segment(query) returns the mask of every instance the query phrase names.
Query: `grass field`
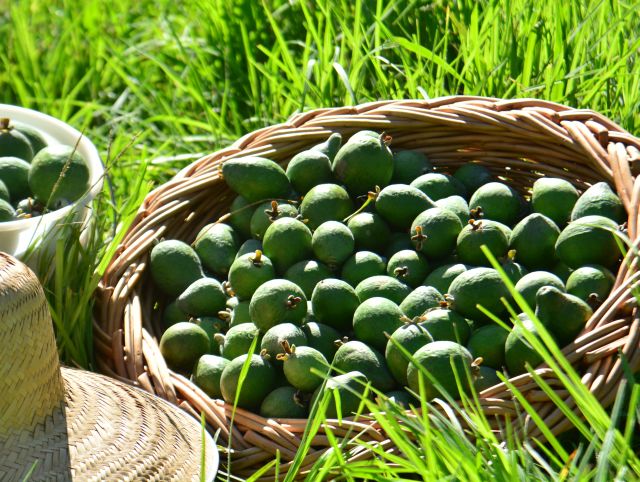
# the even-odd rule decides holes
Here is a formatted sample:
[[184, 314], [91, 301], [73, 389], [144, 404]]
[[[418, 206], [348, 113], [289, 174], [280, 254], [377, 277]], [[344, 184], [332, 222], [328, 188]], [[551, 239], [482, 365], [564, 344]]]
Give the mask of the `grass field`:
[[[96, 207], [96, 235], [85, 252], [73, 241], [60, 241], [56, 276], [46, 278], [62, 358], [68, 363], [92, 368], [90, 296], [119, 236], [147, 191], [165, 181], [191, 161], [220, 148], [256, 128], [284, 121], [293, 113], [325, 106], [353, 105], [377, 99], [425, 98], [462, 93], [498, 97], [537, 97], [602, 112], [635, 135], [640, 135], [640, 2], [633, 0], [531, 2], [524, 0], [395, 1], [339, 0], [297, 1], [208, 0], [195, 2], [102, 0], [84, 1], [7, 0], [0, 16], [0, 101], [41, 110], [83, 130], [97, 145], [108, 168], [108, 182]], [[422, 426], [418, 445], [400, 431], [394, 432], [409, 454], [407, 462], [387, 460], [382, 453], [375, 465], [345, 465], [339, 451], [321, 460], [317, 471], [341, 469], [343, 479], [400, 480], [418, 472], [426, 480], [515, 480], [548, 478], [562, 480], [634, 480], [640, 478], [640, 462], [631, 447], [638, 390], [625, 390], [613, 415], [621, 430], [590, 396], [570, 381], [575, 374], [567, 373], [571, 393], [582, 400], [587, 423], [575, 422], [583, 440], [593, 440], [573, 451], [559, 441], [540, 446], [518, 443], [504, 447], [491, 437], [479, 415], [471, 426], [478, 442], [471, 444], [459, 428], [442, 419]]]

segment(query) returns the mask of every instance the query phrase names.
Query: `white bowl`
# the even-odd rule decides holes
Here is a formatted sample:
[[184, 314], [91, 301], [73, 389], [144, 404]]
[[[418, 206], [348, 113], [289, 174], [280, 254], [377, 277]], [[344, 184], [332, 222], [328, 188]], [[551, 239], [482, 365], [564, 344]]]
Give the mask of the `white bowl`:
[[40, 131], [48, 144], [63, 144], [73, 146], [77, 145], [77, 152], [87, 161], [90, 175], [90, 188], [85, 195], [70, 205], [58, 210], [36, 217], [6, 222], [0, 222], [0, 250], [20, 258], [24, 255], [30, 247], [39, 250], [51, 241], [55, 241], [55, 233], [60, 226], [72, 222], [79, 222], [86, 226], [92, 214], [90, 204], [103, 187], [104, 167], [94, 144], [77, 130], [65, 123], [53, 117], [33, 110], [11, 105], [0, 104], [0, 119], [5, 117], [27, 124]]

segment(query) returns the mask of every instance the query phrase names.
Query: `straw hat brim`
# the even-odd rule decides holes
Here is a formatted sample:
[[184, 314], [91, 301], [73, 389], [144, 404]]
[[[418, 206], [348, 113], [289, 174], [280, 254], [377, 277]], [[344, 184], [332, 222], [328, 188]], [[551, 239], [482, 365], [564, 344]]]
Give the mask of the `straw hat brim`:
[[[122, 480], [170, 480], [181, 481], [200, 480], [203, 439], [201, 426], [196, 419], [180, 409], [139, 389], [95, 373], [62, 367], [61, 371], [65, 389], [65, 405], [59, 408], [33, 431], [25, 431], [5, 439], [0, 435], [0, 475], [2, 480], [22, 480], [30, 474], [29, 480], [80, 480], [85, 481]], [[218, 465], [218, 453], [212, 438], [205, 431], [205, 480], [213, 481]]]

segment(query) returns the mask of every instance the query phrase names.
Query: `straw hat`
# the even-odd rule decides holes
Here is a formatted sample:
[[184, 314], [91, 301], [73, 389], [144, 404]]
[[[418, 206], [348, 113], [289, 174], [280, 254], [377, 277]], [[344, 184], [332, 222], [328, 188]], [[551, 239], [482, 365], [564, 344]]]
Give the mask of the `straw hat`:
[[[0, 252], [0, 481], [43, 480], [200, 480], [202, 436], [200, 424], [185, 412], [143, 391], [97, 374], [59, 366], [52, 324], [42, 288], [34, 274], [23, 264], [6, 254]], [[205, 471], [206, 480], [212, 480], [217, 467], [218, 457], [216, 447], [207, 434]]]

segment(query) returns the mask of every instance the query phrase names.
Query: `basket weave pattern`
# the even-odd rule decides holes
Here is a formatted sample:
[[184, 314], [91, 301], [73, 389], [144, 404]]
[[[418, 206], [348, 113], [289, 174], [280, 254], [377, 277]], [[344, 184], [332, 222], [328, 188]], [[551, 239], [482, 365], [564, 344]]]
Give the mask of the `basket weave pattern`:
[[[627, 234], [637, 248], [640, 243], [639, 227], [640, 181], [636, 177], [640, 167], [640, 140], [597, 112], [575, 109], [545, 101], [526, 99], [505, 100], [460, 96], [429, 100], [383, 101], [352, 107], [322, 109], [296, 115], [287, 122], [250, 133], [227, 148], [200, 159], [148, 195], [110, 265], [97, 292], [95, 338], [99, 368], [106, 374], [135, 384], [194, 413], [204, 412], [211, 426], [220, 430], [219, 444], [231, 446], [232, 473], [245, 477], [280, 452], [283, 474], [300, 443], [306, 420], [268, 420], [239, 408], [230, 428], [231, 407], [219, 400], [212, 400], [186, 378], [168, 369], [159, 351], [160, 313], [154, 306], [156, 296], [147, 269], [149, 252], [159, 238], [178, 238], [190, 243], [203, 226], [225, 215], [235, 195], [219, 177], [219, 167], [227, 159], [251, 155], [264, 156], [284, 165], [295, 153], [325, 140], [333, 131], [346, 137], [361, 129], [384, 131], [393, 137], [391, 147], [423, 151], [440, 171], [450, 171], [471, 160], [481, 162], [497, 176], [523, 193], [542, 175], [564, 178], [583, 191], [589, 184], [604, 180], [613, 184], [628, 213]], [[591, 392], [606, 406], [612, 403], [623, 374], [620, 352], [634, 369], [640, 367], [640, 314], [630, 290], [640, 277], [631, 251], [619, 269], [611, 295], [596, 311], [578, 338], [563, 350]], [[555, 435], [567, 429], [570, 423], [528, 373], [511, 379]], [[515, 417], [521, 411], [504, 383], [481, 392], [479, 400], [488, 415], [495, 415], [497, 428], [504, 417]], [[383, 432], [373, 423], [347, 421], [331, 425], [336, 436], [359, 431], [361, 438], [390, 445]], [[320, 431], [299, 473], [303, 475], [330, 443]], [[544, 365], [536, 370], [553, 388], [561, 384]], [[532, 436], [542, 435], [531, 420], [524, 419], [523, 429]], [[576, 407], [566, 391], [558, 388], [556, 394], [571, 407]], [[352, 460], [367, 457], [372, 454], [355, 450], [350, 453]], [[274, 472], [267, 472], [263, 480], [273, 480]]]

